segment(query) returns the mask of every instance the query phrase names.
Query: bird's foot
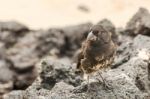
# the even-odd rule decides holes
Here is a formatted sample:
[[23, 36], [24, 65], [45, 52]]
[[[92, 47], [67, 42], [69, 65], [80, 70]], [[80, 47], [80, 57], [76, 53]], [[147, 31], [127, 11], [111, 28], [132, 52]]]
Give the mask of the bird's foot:
[[105, 90], [112, 90], [113, 89], [112, 86], [111, 86], [104, 81], [99, 80], [101, 79], [96, 78], [100, 84], [103, 84]]
[[112, 86], [108, 85], [110, 84], [104, 83], [104, 88], [107, 90], [112, 90], [113, 89]]

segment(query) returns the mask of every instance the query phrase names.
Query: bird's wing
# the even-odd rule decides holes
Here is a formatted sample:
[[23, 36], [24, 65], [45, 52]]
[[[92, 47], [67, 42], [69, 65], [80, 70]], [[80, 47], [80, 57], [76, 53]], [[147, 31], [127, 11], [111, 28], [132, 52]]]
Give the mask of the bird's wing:
[[83, 60], [84, 56], [82, 51], [80, 51], [78, 55], [78, 60], [77, 65], [77, 69], [80, 69], [81, 61], [82, 58]]
[[83, 42], [82, 47], [79, 52], [78, 54], [78, 58], [77, 67], [75, 68], [80, 69], [81, 63], [81, 61], [84, 57], [84, 52], [85, 46], [85, 42]]

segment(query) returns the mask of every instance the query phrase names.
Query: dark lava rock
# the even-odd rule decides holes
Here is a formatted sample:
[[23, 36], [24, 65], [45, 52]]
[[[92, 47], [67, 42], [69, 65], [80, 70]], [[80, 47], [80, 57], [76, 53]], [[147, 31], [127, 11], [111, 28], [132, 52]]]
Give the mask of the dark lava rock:
[[[138, 35], [138, 37], [137, 35], [135, 39], [134, 37], [133, 44], [134, 50], [145, 50], [148, 56], [148, 53], [150, 53], [150, 45], [149, 47], [150, 43], [150, 37], [142, 35]], [[143, 54], [144, 54], [144, 53], [143, 52]]]
[[36, 51], [39, 55], [37, 56], [41, 57], [48, 54], [53, 55], [54, 55], [58, 56], [62, 54], [64, 55], [65, 53], [62, 52], [65, 50], [66, 50], [68, 49], [65, 49], [66, 39], [64, 32], [60, 29], [57, 29], [53, 28], [51, 29], [50, 29], [44, 32], [40, 33], [36, 39], [37, 39], [37, 43], [38, 45], [36, 47]]
[[8, 21], [10, 22], [0, 22], [0, 33], [1, 37], [0, 35], [0, 41], [5, 43], [5, 47], [7, 48], [12, 46], [17, 42], [18, 38], [24, 36], [29, 30], [27, 27], [19, 23], [12, 21]]
[[18, 32], [22, 32], [30, 30], [24, 25], [14, 21], [9, 21], [7, 22], [0, 22], [0, 31], [5, 31]]
[[92, 25], [92, 23], [84, 23], [86, 24], [82, 24], [74, 26], [69, 26], [62, 29], [62, 30], [64, 33], [66, 37], [65, 38], [66, 43], [64, 47], [64, 50], [62, 50], [62, 53], [65, 53], [65, 55], [73, 56], [73, 53], [78, 50], [81, 46], [81, 42], [83, 42], [86, 38], [89, 32]]
[[7, 61], [5, 61], [7, 60], [2, 57], [0, 57], [0, 96], [6, 93], [11, 91], [13, 88], [13, 79], [14, 81], [13, 75], [14, 75], [10, 68], [8, 68], [12, 65]]
[[[46, 89], [40, 89], [38, 90], [36, 89], [38, 85], [36, 83], [29, 87], [27, 90], [23, 91], [14, 91], [10, 93], [5, 95], [4, 98], [4, 99], [75, 99], [73, 98], [72, 98], [69, 96], [72, 96], [71, 92], [70, 94], [70, 89], [71, 91], [74, 87], [63, 82], [58, 82], [60, 83], [57, 83], [51, 91]], [[80, 99], [80, 97], [77, 98]], [[70, 98], [67, 98], [69, 97], [70, 97]]]
[[48, 54], [51, 49], [59, 47], [64, 44], [63, 41], [63, 36], [59, 35], [61, 34], [58, 30], [52, 29], [53, 30], [45, 31], [33, 31], [24, 36], [24, 37], [19, 39], [17, 43], [11, 48], [7, 50], [7, 58], [12, 62], [12, 66], [11, 67], [12, 71], [14, 71], [14, 89], [25, 89], [35, 80], [38, 75], [37, 68], [35, 65], [40, 59], [42, 57], [47, 54]]
[[[67, 54], [63, 52], [69, 52], [70, 50], [73, 51], [75, 49], [69, 45], [71, 40], [71, 45], [73, 46], [80, 46], [80, 44], [79, 42], [84, 39], [84, 36], [86, 36], [88, 32], [89, 26], [91, 24], [85, 24], [77, 26], [76, 26], [59, 29], [51, 28], [53, 29], [46, 30], [30, 31], [22, 37], [17, 39], [17, 42], [11, 47], [7, 50], [6, 51], [5, 50], [6, 54], [2, 56], [4, 56], [8, 59], [11, 64], [10, 67], [9, 66], [11, 72], [13, 72], [13, 89], [25, 89], [30, 85], [31, 85], [38, 75], [37, 68], [35, 64], [43, 57], [46, 55], [54, 56], [58, 56], [62, 54], [64, 55]], [[80, 83], [80, 80], [73, 80], [74, 78], [74, 74], [70, 74], [69, 70], [67, 69], [66, 69], [63, 71], [61, 71], [62, 67], [60, 70], [55, 68], [54, 67], [52, 71], [52, 75], [49, 76], [53, 78], [52, 80], [48, 79], [48, 77], [42, 76], [43, 78], [43, 83], [48, 82], [46, 81], [56, 83], [64, 78], [67, 77], [64, 81], [75, 86], [77, 86], [77, 83]], [[1, 29], [5, 35], [4, 31], [5, 32], [9, 34], [11, 32], [16, 33], [21, 32], [19, 31], [26, 27], [17, 26], [20, 24], [16, 24], [12, 23], [15, 24], [12, 26], [16, 26], [19, 28], [13, 29], [16, 28], [11, 26], [11, 25], [8, 27], [4, 25], [0, 26], [4, 29]], [[3, 37], [5, 38], [9, 37], [7, 35]], [[61, 77], [61, 72], [64, 77]], [[77, 34], [75, 33], [79, 34], [77, 36], [73, 36]], [[3, 46], [3, 43], [6, 44], [6, 42], [3, 42], [2, 44]], [[70, 38], [73, 37], [73, 39]], [[57, 67], [59, 66], [54, 66]], [[82, 34], [82, 38], [81, 36]], [[64, 76], [63, 74], [64, 72]], [[75, 50], [78, 48], [78, 47], [76, 49]]]
[[149, 22], [150, 18], [150, 14], [148, 10], [144, 8], [140, 8], [138, 12], [134, 15], [128, 23], [127, 22], [126, 31], [127, 31], [129, 35], [131, 35], [135, 36], [139, 34], [148, 35], [150, 36], [150, 20]]
[[50, 90], [51, 89], [55, 86], [55, 84], [61, 81], [63, 81], [71, 85], [76, 86], [80, 85], [82, 81], [81, 77], [80, 76], [80, 75], [77, 76], [74, 71], [72, 67], [69, 65], [64, 65], [58, 62], [59, 61], [54, 61], [54, 62], [51, 60], [47, 58], [46, 60], [43, 60], [42, 65], [42, 70], [40, 74], [41, 79], [42, 81], [41, 83], [42, 87]]
[[30, 85], [31, 85], [37, 76], [37, 72], [36, 68], [30, 69], [32, 68], [25, 70], [25, 69], [21, 71], [19, 71], [15, 69], [14, 70], [14, 66], [13, 64], [9, 59], [5, 58], [0, 58], [0, 96], [13, 90], [20, 89], [25, 89]]
[[6, 52], [6, 48], [4, 42], [0, 42], [0, 58], [6, 57], [5, 56]]
[[33, 68], [28, 68], [20, 71], [18, 72], [17, 73], [15, 69], [14, 74], [14, 90], [24, 90], [25, 89], [32, 84], [37, 77], [38, 75], [37, 68], [35, 67], [31, 67]]
[[56, 29], [50, 29], [52, 30], [44, 31], [33, 31], [29, 33], [22, 38], [20, 38], [16, 44], [11, 48], [8, 50], [7, 51], [7, 55], [10, 60], [14, 63], [14, 68], [19, 70], [23, 69], [32, 68], [39, 59], [45, 55], [49, 54], [52, 49], [58, 49], [58, 51], [60, 47], [64, 45], [64, 38], [60, 31]]
[[13, 80], [13, 74], [9, 67], [10, 67], [10, 64], [6, 61], [4, 59], [0, 59], [0, 82], [3, 83]]

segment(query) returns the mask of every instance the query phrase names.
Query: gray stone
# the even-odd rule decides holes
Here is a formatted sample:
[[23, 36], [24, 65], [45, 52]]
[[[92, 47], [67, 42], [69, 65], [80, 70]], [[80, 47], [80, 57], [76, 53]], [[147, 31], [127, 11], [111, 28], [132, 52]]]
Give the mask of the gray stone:
[[24, 36], [25, 34], [29, 32], [29, 29], [25, 26], [21, 24], [14, 21], [10, 21], [6, 22], [0, 22], [0, 35], [1, 33], [0, 40], [2, 42], [4, 42], [6, 48], [8, 48], [14, 45], [20, 37]]
[[139, 34], [150, 35], [150, 21], [149, 23], [150, 18], [150, 14], [148, 10], [144, 8], [140, 8], [137, 13], [133, 16], [127, 24], [126, 29], [127, 32], [129, 32], [129, 35], [133, 35], [134, 36]]
[[62, 28], [62, 30], [64, 33], [66, 37], [65, 39], [66, 43], [64, 47], [64, 50], [61, 51], [64, 53], [65, 53], [65, 55], [73, 56], [74, 55], [73, 53], [78, 49], [81, 47], [81, 42], [83, 42], [86, 38], [89, 32], [92, 25], [92, 23], [88, 23], [90, 22], [82, 24], [71, 26], [70, 26]]
[[5, 31], [18, 32], [28, 31], [29, 30], [26, 26], [14, 21], [9, 21], [7, 22], [0, 22], [0, 31]]
[[41, 83], [42, 87], [43, 87], [50, 90], [51, 89], [53, 88], [56, 83], [62, 81], [62, 80], [67, 83], [74, 86], [80, 85], [80, 84], [82, 81], [81, 77], [77, 76], [71, 66], [72, 65], [66, 65], [62, 64], [57, 61], [54, 61], [48, 60], [48, 57], [47, 59], [42, 61], [42, 70], [40, 74], [41, 79], [42, 81]]

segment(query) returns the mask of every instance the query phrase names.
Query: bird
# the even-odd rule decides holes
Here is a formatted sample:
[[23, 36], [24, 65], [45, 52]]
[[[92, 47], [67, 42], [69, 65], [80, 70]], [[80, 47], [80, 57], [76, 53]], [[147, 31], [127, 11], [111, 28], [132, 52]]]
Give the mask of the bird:
[[[117, 46], [116, 45], [113, 41], [111, 37], [112, 33], [105, 28], [100, 24], [95, 24], [97, 25], [93, 25], [90, 30], [86, 39], [82, 44], [80, 51], [77, 58], [77, 66], [76, 68], [82, 72], [83, 72], [84, 78], [85, 76], [87, 80], [88, 78], [88, 85], [89, 83], [89, 76], [94, 73], [100, 71], [102, 69], [110, 67], [113, 62], [116, 51]], [[100, 75], [104, 83], [106, 84], [106, 82], [101, 75]]]

